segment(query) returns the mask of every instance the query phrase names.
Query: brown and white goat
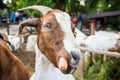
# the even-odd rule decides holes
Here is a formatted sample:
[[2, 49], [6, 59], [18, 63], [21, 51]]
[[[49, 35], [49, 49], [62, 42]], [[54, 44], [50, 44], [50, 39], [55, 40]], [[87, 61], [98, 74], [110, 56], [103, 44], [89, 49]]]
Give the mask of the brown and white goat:
[[3, 42], [1, 39], [0, 42], [0, 80], [29, 80], [29, 79], [31, 75], [31, 74], [22, 62], [12, 53], [10, 51], [7, 47], [8, 46], [4, 43], [4, 39]]
[[[40, 55], [40, 53], [44, 55], [50, 63], [48, 64], [52, 63], [53, 66], [57, 68], [62, 72], [66, 74], [68, 74], [74, 71], [77, 67], [80, 61], [80, 51], [77, 45], [76, 44], [73, 33], [72, 32], [72, 27], [71, 29], [72, 24], [70, 18], [70, 16], [66, 13], [59, 10], [54, 10], [50, 8], [43, 6], [32, 6], [25, 8], [24, 8], [20, 10], [32, 9], [37, 10], [43, 13], [43, 16], [40, 18], [35, 18], [29, 19], [24, 21], [19, 24], [19, 33], [17, 34], [20, 34], [25, 26], [29, 26], [34, 27], [37, 29], [38, 36], [37, 41], [37, 45], [39, 53]], [[41, 71], [41, 75], [37, 74], [38, 76], [42, 76], [38, 78], [34, 78], [34, 80], [39, 80], [39, 79], [43, 80], [47, 80], [45, 75], [44, 78], [43, 79], [42, 73], [47, 72], [47, 70], [45, 70], [49, 68], [49, 67], [44, 68], [44, 70], [38, 70]], [[58, 79], [53, 77], [53, 79], [50, 78], [49, 80], [54, 80], [52, 79], [58, 80], [60, 79]], [[37, 62], [40, 64], [46, 64], [45, 60], [43, 63]], [[40, 67], [39, 65], [38, 67]], [[46, 74], [43, 74], [44, 75]]]

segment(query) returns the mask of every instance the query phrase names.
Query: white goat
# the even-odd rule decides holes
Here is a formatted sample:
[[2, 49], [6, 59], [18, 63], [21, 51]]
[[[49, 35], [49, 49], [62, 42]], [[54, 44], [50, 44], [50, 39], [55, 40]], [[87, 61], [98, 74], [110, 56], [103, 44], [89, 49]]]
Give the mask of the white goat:
[[102, 31], [98, 31], [100, 32], [96, 32], [95, 35], [90, 35], [92, 36], [86, 37], [88, 38], [84, 40], [83, 43], [84, 44], [90, 48], [100, 50], [111, 50], [109, 49], [114, 48], [117, 43], [117, 42], [120, 37], [120, 35], [114, 33]]
[[22, 36], [16, 37], [17, 36], [8, 35], [8, 41], [12, 44], [10, 45], [14, 47], [15, 48], [11, 48], [9, 47], [11, 51], [19, 49], [22, 42], [23, 43], [24, 42], [24, 38]]
[[35, 45], [37, 41], [37, 35], [30, 35], [27, 40], [26, 49], [26, 51], [31, 51], [35, 52]]
[[[120, 39], [120, 35], [116, 33], [109, 32], [105, 31], [99, 31], [94, 34], [96, 35], [87, 36], [85, 35], [80, 31], [76, 29], [75, 30], [76, 34], [77, 33], [76, 37], [76, 41], [79, 46], [83, 44], [84, 45], [85, 45], [90, 48], [92, 49], [99, 50], [103, 50], [107, 51], [111, 49], [113, 49], [113, 52], [115, 47], [116, 49], [116, 45], [118, 48], [120, 46], [118, 42], [118, 39]], [[87, 57], [87, 53], [85, 54], [86, 56], [84, 57]], [[95, 62], [95, 60], [92, 61]]]
[[75, 27], [76, 38], [75, 39], [78, 46], [80, 46], [82, 43], [88, 36], [86, 35], [82, 32], [76, 28]]

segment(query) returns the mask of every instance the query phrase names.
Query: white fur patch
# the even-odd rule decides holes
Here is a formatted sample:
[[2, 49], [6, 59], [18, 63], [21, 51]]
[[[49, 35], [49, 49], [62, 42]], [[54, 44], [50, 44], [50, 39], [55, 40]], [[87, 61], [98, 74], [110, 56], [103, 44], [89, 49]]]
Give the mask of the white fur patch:
[[35, 51], [35, 45], [37, 41], [37, 35], [30, 35], [27, 40], [26, 51]]
[[91, 48], [99, 50], [108, 50], [114, 47], [117, 42], [117, 39], [119, 39], [117, 35], [117, 34], [103, 31], [98, 31], [100, 32], [96, 32], [95, 35], [93, 35], [89, 36], [86, 40], [83, 41], [84, 44]]
[[75, 33], [77, 33], [76, 36], [75, 40], [76, 40], [77, 45], [80, 46], [84, 40], [87, 36], [88, 35], [86, 35], [81, 31], [76, 28], [75, 29]]
[[38, 48], [36, 44], [36, 49], [35, 47], [36, 51], [36, 59], [35, 68], [35, 72], [30, 79], [31, 80], [75, 80], [73, 76], [70, 74], [63, 74], [59, 69], [54, 67], [54, 66], [41, 52]]
[[55, 16], [57, 20], [57, 21], [59, 24], [65, 35], [63, 40], [65, 48], [68, 52], [72, 51], [72, 50], [76, 51], [74, 50], [78, 47], [77, 46], [75, 42], [74, 36], [72, 32], [71, 26], [71, 22], [70, 17], [67, 13], [63, 12], [55, 12]]

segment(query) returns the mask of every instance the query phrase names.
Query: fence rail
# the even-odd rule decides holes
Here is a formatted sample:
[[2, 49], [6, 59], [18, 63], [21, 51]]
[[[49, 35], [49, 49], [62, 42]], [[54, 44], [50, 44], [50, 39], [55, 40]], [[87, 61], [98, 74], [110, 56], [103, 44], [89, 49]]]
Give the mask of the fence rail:
[[95, 54], [98, 54], [111, 56], [119, 58], [120, 57], [120, 53], [116, 52], [112, 52], [108, 51], [97, 50], [91, 49], [87, 47], [79, 47], [81, 51], [84, 51], [82, 52], [87, 51], [88, 51]]

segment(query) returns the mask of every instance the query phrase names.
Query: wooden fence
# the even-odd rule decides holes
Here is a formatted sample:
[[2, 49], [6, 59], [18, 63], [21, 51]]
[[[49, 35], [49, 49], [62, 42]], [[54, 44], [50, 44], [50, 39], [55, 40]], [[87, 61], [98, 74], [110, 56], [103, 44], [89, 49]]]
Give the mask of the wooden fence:
[[96, 50], [86, 47], [79, 47], [81, 51], [81, 59], [80, 64], [76, 70], [75, 73], [77, 74], [75, 76], [76, 80], [80, 80], [80, 79], [84, 74], [85, 61], [85, 57], [84, 53], [87, 51], [90, 53], [98, 54], [103, 55], [112, 56], [113, 57], [120, 58], [120, 53], [116, 52], [105, 51], [101, 50]]

